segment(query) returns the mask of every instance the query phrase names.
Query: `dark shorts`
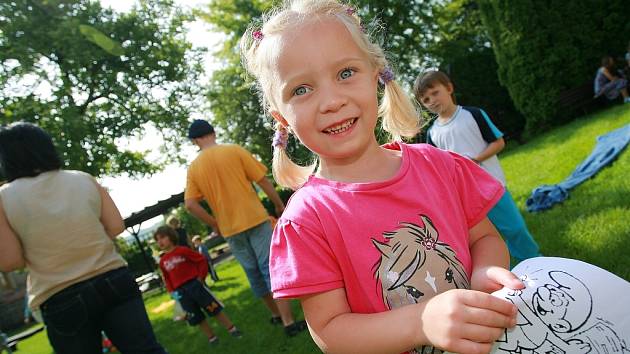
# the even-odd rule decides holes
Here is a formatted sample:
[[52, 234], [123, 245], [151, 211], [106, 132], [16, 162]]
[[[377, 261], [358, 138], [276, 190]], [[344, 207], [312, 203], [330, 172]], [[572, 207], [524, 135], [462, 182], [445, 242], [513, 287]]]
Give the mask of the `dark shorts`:
[[190, 325], [197, 325], [204, 320], [205, 317], [203, 313], [204, 311], [210, 316], [214, 316], [220, 313], [223, 309], [224, 305], [215, 297], [207, 286], [195, 278], [176, 289], [180, 296], [179, 302], [187, 315], [187, 320]]

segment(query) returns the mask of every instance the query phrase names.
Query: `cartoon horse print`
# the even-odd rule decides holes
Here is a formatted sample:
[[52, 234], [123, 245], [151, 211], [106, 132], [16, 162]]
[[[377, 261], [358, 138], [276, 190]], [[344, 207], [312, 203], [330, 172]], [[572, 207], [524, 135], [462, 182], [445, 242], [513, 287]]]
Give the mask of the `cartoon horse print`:
[[450, 246], [438, 240], [439, 235], [430, 219], [425, 215], [419, 215], [424, 225], [420, 226], [412, 223], [402, 223], [396, 231], [382, 233], [388, 242], [384, 243], [374, 239], [371, 240], [382, 256], [376, 266], [375, 278], [381, 282], [383, 298], [389, 308], [393, 309], [409, 304], [425, 301], [438, 294], [454, 288], [469, 288], [469, 281], [463, 266]]
[[[375, 279], [381, 283], [383, 299], [390, 310], [391, 309], [428, 300], [438, 294], [454, 288], [470, 288], [469, 281], [466, 273], [454, 250], [448, 244], [438, 241], [439, 235], [431, 220], [425, 215], [420, 215], [423, 226], [410, 223], [402, 223], [396, 231], [383, 233], [386, 243], [373, 239], [371, 240], [382, 256], [376, 266]], [[415, 349], [415, 353], [441, 353], [441, 351], [430, 346]]]

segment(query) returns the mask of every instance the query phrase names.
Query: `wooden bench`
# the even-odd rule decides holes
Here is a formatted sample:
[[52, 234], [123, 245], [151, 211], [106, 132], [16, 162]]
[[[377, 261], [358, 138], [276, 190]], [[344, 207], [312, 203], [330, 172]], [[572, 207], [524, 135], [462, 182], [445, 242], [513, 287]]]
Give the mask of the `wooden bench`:
[[577, 87], [560, 92], [557, 103], [562, 110], [571, 110], [580, 111], [585, 114], [593, 109], [603, 105], [606, 101], [604, 97], [594, 95], [593, 86], [593, 82], [589, 81]]

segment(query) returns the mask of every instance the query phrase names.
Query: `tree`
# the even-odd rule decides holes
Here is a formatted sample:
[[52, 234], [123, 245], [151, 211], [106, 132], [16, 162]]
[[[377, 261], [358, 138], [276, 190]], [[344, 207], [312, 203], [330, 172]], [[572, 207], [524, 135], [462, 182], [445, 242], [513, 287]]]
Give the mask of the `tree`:
[[500, 81], [507, 87], [516, 106], [527, 118], [526, 131], [530, 133], [540, 132], [565, 121], [576, 113], [569, 109], [561, 111], [557, 100], [562, 91], [580, 86], [593, 80], [595, 72], [603, 55], [609, 54], [618, 55], [625, 49], [628, 38], [623, 34], [630, 33], [630, 14], [626, 1], [620, 0], [603, 1], [592, 0], [559, 2], [536, 0], [532, 1], [506, 0], [478, 0], [483, 21], [491, 39], [499, 69]]
[[507, 90], [500, 82], [498, 76], [498, 67], [488, 33], [481, 20], [481, 15], [475, 0], [454, 0], [447, 3], [442, 3], [436, 6], [433, 10], [436, 27], [435, 41], [427, 47], [428, 54], [438, 62], [440, 69], [448, 73], [455, 85], [455, 93], [458, 103], [465, 105], [472, 105], [481, 107], [488, 112], [500, 129], [509, 137], [520, 138], [525, 124], [525, 118], [515, 107]]
[[[498, 84], [497, 67], [487, 35], [479, 19], [479, 13], [472, 0], [438, 1], [352, 0], [368, 31], [384, 48], [397, 73], [397, 80], [409, 90], [417, 75], [428, 68], [439, 67], [445, 70], [450, 69], [458, 84], [458, 92], [463, 101], [486, 108], [509, 134], [518, 135], [523, 125], [523, 118], [516, 112], [505, 89]], [[269, 0], [248, 1], [242, 0], [213, 0], [199, 16], [225, 35], [226, 39], [221, 50], [216, 54], [226, 65], [213, 73], [208, 96], [215, 121], [229, 140], [242, 144], [266, 161], [270, 161], [272, 154], [270, 143], [272, 134], [270, 118], [265, 116], [260, 108], [260, 103], [244, 73], [238, 53], [238, 41], [251, 21], [260, 17], [273, 3]], [[292, 140], [289, 145], [289, 154], [295, 159], [304, 163], [309, 162], [310, 156], [307, 150]]]
[[[201, 50], [192, 49], [192, 45], [185, 40], [184, 23], [192, 19], [191, 15], [174, 6], [171, 0], [142, 1], [127, 13], [118, 13], [101, 7], [99, 2], [91, 0], [16, 0], [0, 4], [0, 122], [4, 124], [19, 120], [35, 122], [51, 134], [67, 168], [79, 169], [95, 175], [110, 175], [126, 172], [134, 176], [156, 171], [165, 163], [178, 159], [179, 145], [191, 111], [202, 105], [202, 93], [195, 80], [202, 72]], [[143, 135], [149, 125], [161, 132], [163, 160], [149, 162], [146, 151], [131, 151], [120, 146], [123, 138]]]

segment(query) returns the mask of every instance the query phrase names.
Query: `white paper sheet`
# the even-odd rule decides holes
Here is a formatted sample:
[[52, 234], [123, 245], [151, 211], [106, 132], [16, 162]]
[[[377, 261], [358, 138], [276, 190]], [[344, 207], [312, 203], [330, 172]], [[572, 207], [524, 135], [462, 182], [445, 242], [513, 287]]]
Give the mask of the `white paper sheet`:
[[577, 260], [549, 257], [540, 257], [523, 261], [512, 270], [525, 284], [527, 288], [520, 290], [503, 289], [493, 294], [517, 304], [519, 311], [516, 327], [505, 331], [504, 336], [495, 343], [492, 353], [502, 354], [509, 353], [547, 353], [570, 354], [593, 353], [601, 354], [630, 353], [630, 283], [601, 268]]

